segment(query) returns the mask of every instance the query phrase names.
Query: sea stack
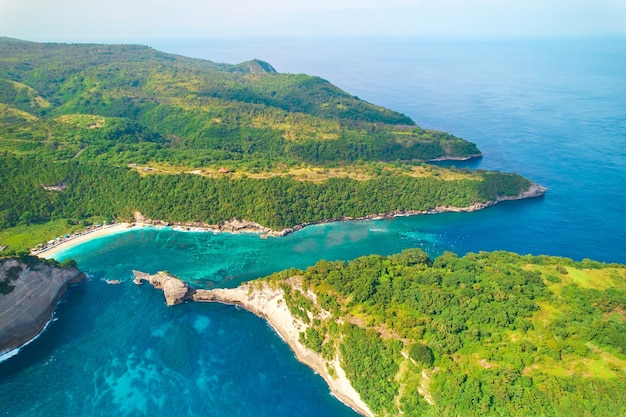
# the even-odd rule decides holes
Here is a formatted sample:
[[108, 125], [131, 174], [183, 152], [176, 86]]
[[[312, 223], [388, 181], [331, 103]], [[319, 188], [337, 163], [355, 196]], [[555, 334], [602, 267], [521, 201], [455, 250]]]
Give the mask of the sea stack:
[[142, 272], [133, 270], [135, 284], [140, 285], [145, 281], [149, 283], [156, 288], [162, 289], [168, 306], [179, 304], [188, 299], [193, 292], [185, 282], [175, 277], [164, 271], [161, 271], [156, 274], [152, 275]]

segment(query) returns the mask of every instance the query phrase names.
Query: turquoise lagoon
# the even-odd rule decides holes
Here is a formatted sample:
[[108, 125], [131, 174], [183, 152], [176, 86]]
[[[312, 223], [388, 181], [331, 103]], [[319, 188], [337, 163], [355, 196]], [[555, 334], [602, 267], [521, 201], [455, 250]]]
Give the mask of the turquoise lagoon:
[[[15, 357], [0, 364], [0, 416], [144, 416], [151, 415], [220, 416], [355, 416], [354, 412], [335, 399], [319, 376], [296, 361], [288, 347], [263, 320], [230, 305], [186, 304], [167, 309], [160, 291], [131, 284], [132, 268], [147, 272], [167, 270], [201, 287], [233, 287], [242, 282], [290, 267], [304, 268], [320, 259], [349, 259], [368, 254], [390, 254], [409, 247], [420, 247], [433, 256], [449, 250], [460, 254], [485, 250], [504, 250], [626, 263], [626, 40], [610, 39], [486, 42], [430, 42], [399, 40], [343, 40], [333, 42], [317, 40], [235, 41], [142, 42], [167, 51], [232, 63], [258, 57], [271, 63], [280, 71], [314, 73], [369, 101], [406, 113], [424, 127], [445, 130], [477, 143], [485, 158], [455, 165], [517, 172], [550, 188], [544, 198], [505, 203], [476, 213], [453, 213], [316, 225], [285, 237], [262, 239], [257, 236], [175, 231], [171, 229], [141, 228], [94, 240], [62, 253], [60, 258], [75, 258], [90, 280], [72, 287], [57, 309], [54, 321], [44, 333]], [[106, 280], [120, 279], [121, 285], [107, 285]]]

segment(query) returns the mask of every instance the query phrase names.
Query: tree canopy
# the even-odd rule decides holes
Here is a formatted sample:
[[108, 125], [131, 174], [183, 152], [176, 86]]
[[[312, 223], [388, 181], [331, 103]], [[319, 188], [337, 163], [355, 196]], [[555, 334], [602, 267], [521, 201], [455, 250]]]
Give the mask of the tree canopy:
[[36, 43], [0, 38], [0, 182], [0, 230], [64, 220], [71, 225], [92, 219], [129, 219], [136, 210], [150, 218], [168, 221], [218, 223], [234, 218], [253, 221], [275, 229], [319, 221], [410, 211], [428, 211], [440, 207], [465, 207], [492, 202], [504, 196], [517, 196], [531, 186], [528, 180], [514, 174], [462, 171], [423, 165], [424, 160], [480, 156], [477, 146], [447, 133], [420, 129], [408, 116], [362, 101], [320, 78], [302, 74], [278, 74], [270, 64], [257, 60], [231, 65], [167, 54], [142, 45]]
[[300, 309], [299, 317], [307, 317], [308, 329], [301, 337], [305, 345], [320, 353], [329, 361], [339, 354], [346, 374], [363, 399], [377, 415], [436, 416], [521, 416], [534, 415], [557, 416], [606, 416], [625, 415], [626, 409], [621, 399], [625, 393], [626, 381], [626, 266], [543, 256], [522, 256], [507, 252], [471, 253], [463, 257], [448, 252], [431, 261], [421, 249], [409, 249], [399, 254], [388, 256], [373, 255], [349, 261], [321, 261], [303, 271], [293, 270], [276, 273], [264, 280], [284, 286], [289, 283], [290, 296], [284, 299], [289, 306]]

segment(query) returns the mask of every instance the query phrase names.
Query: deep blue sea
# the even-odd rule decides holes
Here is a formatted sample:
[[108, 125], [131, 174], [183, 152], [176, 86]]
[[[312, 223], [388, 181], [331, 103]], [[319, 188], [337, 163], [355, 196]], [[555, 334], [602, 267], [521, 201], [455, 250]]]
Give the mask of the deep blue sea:
[[[544, 198], [506, 203], [475, 213], [429, 215], [313, 226], [283, 238], [261, 239], [257, 236], [184, 232], [153, 228], [137, 229], [86, 243], [62, 254], [61, 258], [73, 257], [91, 279], [71, 288], [61, 303], [49, 328], [16, 356], [0, 364], [0, 416], [144, 416], [165, 415], [206, 416], [356, 416], [332, 396], [321, 378], [295, 360], [290, 350], [263, 320], [235, 307], [204, 304], [187, 304], [166, 308], [161, 291], [132, 285], [132, 268], [148, 272], [168, 270], [201, 287], [227, 287], [292, 266], [303, 268], [321, 259], [349, 259], [371, 253], [390, 254], [409, 247], [421, 247], [434, 256], [448, 250], [461, 254], [486, 250], [504, 250], [626, 263], [626, 39], [601, 39], [477, 42], [433, 42], [398, 40], [323, 40], [144, 41], [157, 49], [231, 64], [255, 58], [268, 61], [280, 72], [317, 74], [362, 99], [405, 113], [423, 127], [444, 130], [476, 143], [485, 155], [483, 159], [456, 165], [517, 172], [549, 188]], [[105, 279], [121, 279], [121, 285], [106, 285]]]

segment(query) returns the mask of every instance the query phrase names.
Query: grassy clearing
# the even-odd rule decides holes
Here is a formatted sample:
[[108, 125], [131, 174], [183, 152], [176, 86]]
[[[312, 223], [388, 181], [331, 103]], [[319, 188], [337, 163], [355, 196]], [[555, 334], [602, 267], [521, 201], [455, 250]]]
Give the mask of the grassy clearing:
[[268, 114], [255, 116], [252, 120], [251, 125], [253, 128], [265, 129], [269, 128], [283, 132], [283, 138], [290, 141], [301, 141], [309, 139], [322, 140], [331, 140], [340, 138], [341, 128], [340, 123], [335, 120], [329, 120], [316, 118], [308, 115], [300, 114], [288, 114], [275, 113], [267, 115]]
[[70, 114], [60, 116], [55, 120], [62, 124], [67, 124], [76, 127], [87, 128], [94, 127], [92, 128], [99, 127], [97, 128], [103, 127], [106, 123], [106, 119], [100, 116], [84, 114]]
[[555, 306], [555, 305], [550, 302], [537, 302], [540, 308], [535, 315], [533, 322], [539, 321], [543, 326], [547, 326], [551, 321], [558, 317], [562, 315], [562, 311]]
[[26, 96], [31, 100], [30, 103], [31, 108], [47, 108], [51, 106], [51, 103], [46, 100], [40, 96], [38, 94], [34, 89], [24, 84], [14, 81], [6, 80], [11, 84], [16, 91], [26, 91]]
[[27, 122], [32, 122], [37, 120], [39, 118], [26, 112], [9, 106], [5, 104], [0, 103], [0, 118], [13, 117], [20, 118]]
[[608, 288], [615, 287], [618, 283], [614, 282], [611, 272], [615, 272], [614, 271], [602, 269], [603, 270], [588, 269], [578, 270], [580, 269], [568, 268], [568, 277], [571, 277], [572, 282], [584, 288], [593, 288], [603, 290]]
[[572, 355], [564, 355], [561, 361], [556, 362], [544, 363], [533, 368], [529, 373], [542, 373], [559, 377], [568, 377], [576, 375], [593, 378], [608, 379], [612, 379], [618, 377], [618, 373], [623, 373], [626, 365], [624, 361], [613, 356], [606, 352], [602, 352], [600, 358], [582, 358]]
[[[320, 183], [332, 178], [348, 178], [359, 181], [366, 181], [381, 175], [404, 175], [416, 178], [433, 177], [446, 181], [451, 181], [463, 179], [480, 179], [479, 174], [462, 171], [456, 171], [425, 164], [414, 166], [399, 167], [394, 165], [382, 163], [370, 164], [357, 164], [339, 167], [295, 166], [297, 167], [279, 166], [271, 170], [257, 171], [251, 171], [237, 167], [221, 166], [211, 166], [192, 169], [182, 166], [176, 166], [165, 163], [152, 163], [145, 165], [129, 164], [128, 167], [137, 171], [142, 175], [155, 174], [168, 174], [172, 175], [186, 173], [213, 178], [218, 178], [227, 176], [233, 179], [251, 178], [256, 179], [267, 179], [278, 176], [289, 177], [301, 181]], [[226, 168], [228, 172], [220, 172], [221, 168]]]
[[84, 226], [80, 224], [72, 224], [65, 220], [56, 220], [44, 224], [30, 225], [22, 225], [2, 230], [0, 230], [0, 245], [7, 246], [4, 252], [18, 252], [23, 250], [27, 250], [47, 241], [66, 234], [70, 234], [78, 230], [84, 229]]

